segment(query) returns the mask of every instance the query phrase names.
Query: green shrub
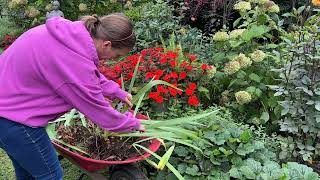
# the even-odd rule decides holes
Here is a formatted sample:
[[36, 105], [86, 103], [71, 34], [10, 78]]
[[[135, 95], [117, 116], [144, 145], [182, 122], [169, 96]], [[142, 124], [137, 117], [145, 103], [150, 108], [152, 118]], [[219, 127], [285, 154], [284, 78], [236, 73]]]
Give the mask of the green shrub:
[[[280, 155], [280, 159], [296, 158], [311, 162], [319, 156], [319, 150], [320, 112], [320, 70], [319, 55], [320, 51], [319, 44], [319, 19], [320, 15], [319, 11], [314, 15], [310, 17], [308, 15], [313, 10], [308, 7], [303, 6], [298, 9], [294, 9], [292, 13], [286, 13], [284, 16], [296, 19], [295, 23], [290, 27], [294, 31], [288, 32], [283, 29], [281, 31], [281, 37], [282, 41], [277, 52], [275, 52], [281, 61], [281, 67], [273, 70], [280, 73], [278, 78], [280, 81], [278, 85], [270, 86], [276, 93], [274, 94], [282, 99], [278, 102], [282, 107], [281, 113], [282, 117], [279, 123], [280, 127], [280, 131], [287, 132], [290, 137], [284, 137], [288, 140], [283, 143]], [[300, 21], [304, 19], [307, 21]]]
[[[306, 166], [291, 162], [281, 165], [279, 163], [276, 155], [264, 140], [260, 137], [255, 137], [256, 133], [254, 129], [242, 124], [236, 123], [227, 109], [220, 109], [220, 113], [204, 120], [200, 126], [189, 128], [198, 131], [198, 135], [203, 139], [211, 143], [209, 144], [197, 139], [193, 143], [203, 151], [203, 153], [182, 145], [176, 147], [173, 155], [170, 160], [171, 164], [178, 169], [181, 174], [188, 180], [216, 179], [229, 179], [233, 178], [238, 179], [302, 179], [308, 178], [311, 179], [319, 179], [318, 174], [314, 173], [312, 169]], [[170, 179], [172, 173], [163, 171], [153, 174], [154, 179]], [[179, 111], [175, 113], [180, 114]]]

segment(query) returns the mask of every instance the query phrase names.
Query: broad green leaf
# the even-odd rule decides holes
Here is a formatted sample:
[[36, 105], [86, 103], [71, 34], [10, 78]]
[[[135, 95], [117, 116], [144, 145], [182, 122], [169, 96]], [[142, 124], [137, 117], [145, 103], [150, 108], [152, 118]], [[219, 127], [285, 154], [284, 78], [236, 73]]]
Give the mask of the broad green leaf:
[[251, 136], [251, 134], [249, 130], [245, 130], [240, 136], [240, 138], [241, 142], [246, 143], [250, 140]]
[[249, 79], [256, 82], [261, 82], [261, 77], [258, 75], [254, 73], [252, 73], [249, 75]]
[[235, 167], [234, 167], [229, 170], [230, 176], [234, 178], [241, 179], [242, 177], [242, 173]]
[[264, 121], [265, 124], [270, 118], [269, 115], [269, 113], [265, 112], [263, 112], [260, 118], [261, 119]]
[[252, 40], [253, 38], [260, 37], [264, 34], [268, 32], [270, 28], [266, 26], [262, 25], [261, 26], [253, 25], [252, 27], [248, 29], [244, 32], [243, 33], [241, 37], [244, 41], [248, 42]]
[[318, 100], [315, 105], [316, 110], [320, 111], [320, 102]]
[[248, 179], [255, 179], [256, 177], [255, 172], [254, 174], [253, 170], [249, 169], [251, 168], [247, 166], [241, 166], [240, 169], [241, 173]]

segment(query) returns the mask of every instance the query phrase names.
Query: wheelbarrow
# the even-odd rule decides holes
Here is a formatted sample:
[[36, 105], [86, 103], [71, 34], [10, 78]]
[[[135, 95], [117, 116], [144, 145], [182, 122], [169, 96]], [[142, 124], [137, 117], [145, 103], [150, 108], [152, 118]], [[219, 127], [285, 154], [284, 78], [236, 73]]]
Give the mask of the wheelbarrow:
[[[151, 156], [151, 153], [146, 153], [140, 156], [135, 157], [122, 161], [115, 161], [97, 160], [86, 157], [71, 151], [68, 149], [60, 145], [53, 140], [52, 142], [55, 148], [59, 154], [59, 160], [65, 158], [69, 160], [73, 164], [80, 168], [83, 172], [79, 178], [81, 180], [85, 175], [89, 176], [92, 180], [106, 180], [107, 178], [97, 171], [109, 169], [110, 175], [110, 180], [148, 180], [148, 179], [135, 163]], [[156, 152], [159, 148], [161, 144], [160, 140], [154, 139], [148, 148], [151, 152]], [[147, 117], [142, 115], [137, 115], [137, 118], [142, 119], [147, 119]]]

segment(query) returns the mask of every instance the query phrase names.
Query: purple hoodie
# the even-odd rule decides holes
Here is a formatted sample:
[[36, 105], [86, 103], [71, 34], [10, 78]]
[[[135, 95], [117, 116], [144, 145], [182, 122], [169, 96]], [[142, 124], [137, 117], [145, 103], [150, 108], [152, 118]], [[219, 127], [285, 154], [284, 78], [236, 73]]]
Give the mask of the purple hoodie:
[[122, 114], [114, 109], [104, 98], [106, 96], [110, 98], [118, 98], [122, 100], [126, 97], [127, 93], [121, 90], [118, 84], [113, 81], [107, 79], [98, 71], [97, 67], [98, 59], [97, 52], [92, 39], [83, 22], [79, 21], [74, 22], [58, 17], [47, 20], [46, 24], [38, 26], [24, 33], [6, 50], [0, 56], [0, 116], [32, 127], [43, 127], [47, 125], [49, 120], [53, 120], [72, 108], [76, 108], [97, 125], [110, 131], [129, 131], [138, 128], [140, 124], [139, 120], [133, 117], [132, 113]]

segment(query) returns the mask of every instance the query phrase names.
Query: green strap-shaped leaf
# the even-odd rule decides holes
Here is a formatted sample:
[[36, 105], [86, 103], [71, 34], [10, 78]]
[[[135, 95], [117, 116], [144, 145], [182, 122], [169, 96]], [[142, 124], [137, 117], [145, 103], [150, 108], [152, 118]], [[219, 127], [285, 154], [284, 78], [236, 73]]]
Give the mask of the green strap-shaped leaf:
[[138, 92], [133, 98], [132, 103], [135, 104], [137, 103], [139, 99], [142, 95], [147, 93], [147, 92], [152, 89], [151, 88], [157, 85], [161, 85], [160, 84], [169, 86], [178, 90], [182, 91], [182, 90], [178, 88], [167, 82], [160, 80], [151, 80], [151, 81], [138, 91]]
[[70, 126], [71, 122], [71, 120], [72, 120], [74, 116], [77, 111], [76, 109], [72, 109], [68, 115], [66, 116], [66, 120], [64, 124], [64, 126]]
[[140, 56], [137, 63], [135, 67], [134, 74], [131, 80], [129, 87], [128, 93], [131, 94], [133, 87], [135, 81], [137, 76], [139, 65], [142, 58], [142, 56]]
[[[184, 179], [177, 169], [173, 168], [175, 167], [173, 166], [168, 162], [167, 161], [166, 165], [171, 172], [175, 174], [175, 175], [178, 179], [179, 180], [184, 180]], [[133, 145], [136, 146], [144, 150], [149, 153], [153, 156], [159, 160], [161, 160], [161, 157], [155, 153], [144, 147], [140, 145], [136, 144]]]

